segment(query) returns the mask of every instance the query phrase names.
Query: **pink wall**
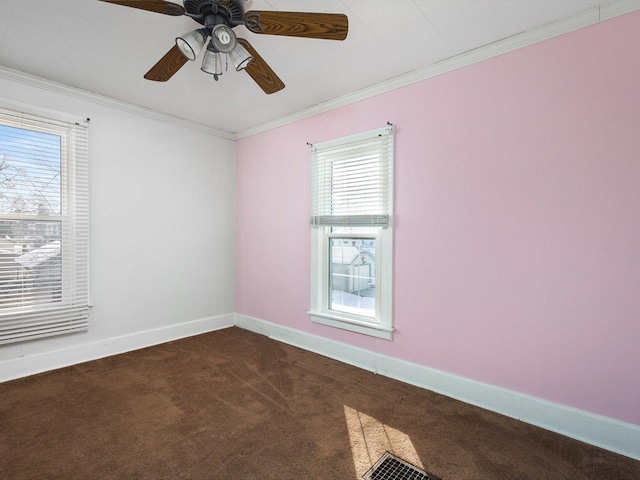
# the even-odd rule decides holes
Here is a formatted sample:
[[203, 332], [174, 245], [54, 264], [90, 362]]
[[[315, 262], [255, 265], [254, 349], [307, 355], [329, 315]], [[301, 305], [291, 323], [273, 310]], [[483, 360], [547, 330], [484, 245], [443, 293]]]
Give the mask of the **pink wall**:
[[[470, 378], [640, 425], [640, 196], [640, 13], [634, 13], [237, 142], [236, 238], [237, 242], [236, 312]], [[309, 214], [310, 160], [307, 144], [383, 126], [388, 120], [396, 125], [394, 315], [397, 330], [392, 343], [311, 323], [306, 313], [310, 300], [310, 245]]]

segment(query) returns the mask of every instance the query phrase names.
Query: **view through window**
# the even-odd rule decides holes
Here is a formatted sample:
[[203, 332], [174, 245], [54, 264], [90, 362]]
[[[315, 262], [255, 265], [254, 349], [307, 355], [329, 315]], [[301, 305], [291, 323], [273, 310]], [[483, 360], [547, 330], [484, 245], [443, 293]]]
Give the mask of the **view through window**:
[[61, 136], [52, 134], [0, 125], [0, 216], [0, 305], [7, 307], [48, 303], [62, 300], [61, 225]]
[[333, 227], [332, 232], [329, 264], [330, 274], [330, 309], [336, 311], [374, 318], [375, 314], [376, 290], [376, 246], [375, 231], [372, 237], [349, 236], [347, 231], [356, 231], [363, 233], [368, 230], [375, 230], [366, 228], [355, 228]]

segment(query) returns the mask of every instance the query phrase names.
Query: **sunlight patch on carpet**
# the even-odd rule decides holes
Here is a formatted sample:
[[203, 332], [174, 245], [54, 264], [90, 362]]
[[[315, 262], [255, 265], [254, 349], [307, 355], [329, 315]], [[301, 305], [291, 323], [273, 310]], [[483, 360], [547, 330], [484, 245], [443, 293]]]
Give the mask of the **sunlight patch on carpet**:
[[422, 463], [409, 436], [400, 431], [382, 423], [374, 418], [345, 405], [344, 409], [356, 474], [358, 480], [371, 469], [385, 453], [389, 452], [420, 468], [424, 468]]

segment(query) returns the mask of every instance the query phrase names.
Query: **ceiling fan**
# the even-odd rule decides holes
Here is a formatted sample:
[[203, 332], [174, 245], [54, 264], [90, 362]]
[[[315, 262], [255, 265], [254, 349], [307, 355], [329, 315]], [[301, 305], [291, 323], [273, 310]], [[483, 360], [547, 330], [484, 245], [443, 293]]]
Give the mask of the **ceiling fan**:
[[270, 94], [281, 90], [286, 86], [246, 39], [236, 37], [233, 28], [242, 24], [250, 31], [257, 34], [277, 35], [335, 40], [345, 40], [348, 32], [348, 18], [342, 14], [245, 10], [246, 0], [183, 0], [183, 6], [172, 2], [161, 0], [99, 0], [105, 2], [173, 16], [188, 16], [203, 26], [176, 38], [176, 44], [144, 75], [145, 79], [163, 82], [168, 80], [189, 60], [195, 60], [199, 52], [208, 41], [201, 69], [214, 77], [216, 81], [223, 72], [222, 63], [222, 54], [227, 54], [237, 71], [245, 70], [266, 94]]

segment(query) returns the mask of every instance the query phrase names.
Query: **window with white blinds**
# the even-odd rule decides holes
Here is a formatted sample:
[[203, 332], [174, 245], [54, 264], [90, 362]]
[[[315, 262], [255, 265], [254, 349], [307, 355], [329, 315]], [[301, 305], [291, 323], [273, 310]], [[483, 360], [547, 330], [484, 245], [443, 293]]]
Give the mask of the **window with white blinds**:
[[312, 203], [311, 226], [368, 226], [387, 227], [389, 223], [391, 203], [393, 143], [393, 126], [387, 127], [357, 135], [312, 146]]
[[394, 138], [393, 125], [379, 129], [311, 146], [312, 173], [311, 252], [311, 302], [309, 314], [313, 322], [390, 340], [393, 333], [392, 307], [393, 234], [392, 230]]
[[89, 235], [88, 210], [88, 122], [69, 122], [17, 112], [0, 108], [0, 344], [24, 341], [88, 329], [88, 245]]

